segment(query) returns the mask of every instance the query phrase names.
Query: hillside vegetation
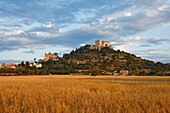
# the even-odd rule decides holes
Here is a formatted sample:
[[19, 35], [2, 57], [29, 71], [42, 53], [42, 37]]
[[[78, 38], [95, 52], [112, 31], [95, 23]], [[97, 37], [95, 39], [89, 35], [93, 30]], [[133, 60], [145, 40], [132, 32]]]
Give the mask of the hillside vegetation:
[[123, 70], [129, 70], [131, 74], [140, 75], [146, 75], [147, 73], [160, 75], [167, 71], [170, 71], [170, 65], [161, 63], [161, 62], [154, 63], [153, 61], [146, 60], [139, 57], [137, 57], [133, 54], [128, 53], [123, 51], [118, 50], [116, 51], [112, 49], [106, 47], [100, 50], [94, 49], [93, 50], [85, 49], [82, 47], [78, 49], [77, 49], [69, 54], [65, 54], [63, 57], [64, 60], [71, 61], [71, 63], [75, 63], [79, 64], [76, 68], [83, 71], [95, 69], [100, 71], [106, 74], [108, 74], [104, 72], [111, 72]]

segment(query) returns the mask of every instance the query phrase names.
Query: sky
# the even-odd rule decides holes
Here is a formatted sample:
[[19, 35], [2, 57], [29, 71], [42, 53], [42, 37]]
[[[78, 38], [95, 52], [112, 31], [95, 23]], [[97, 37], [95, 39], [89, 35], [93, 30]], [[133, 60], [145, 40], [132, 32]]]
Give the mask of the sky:
[[128, 52], [145, 59], [151, 60], [155, 62], [159, 61], [165, 63], [170, 63], [170, 0], [0, 0], [0, 63], [10, 63], [8, 62], [18, 63], [22, 61], [33, 61], [34, 58], [40, 59], [44, 59], [45, 53], [52, 52], [57, 52], [61, 57], [64, 53], [68, 53], [72, 50], [81, 46], [85, 44], [94, 44], [95, 40], [101, 39], [101, 40], [110, 42], [114, 49]]

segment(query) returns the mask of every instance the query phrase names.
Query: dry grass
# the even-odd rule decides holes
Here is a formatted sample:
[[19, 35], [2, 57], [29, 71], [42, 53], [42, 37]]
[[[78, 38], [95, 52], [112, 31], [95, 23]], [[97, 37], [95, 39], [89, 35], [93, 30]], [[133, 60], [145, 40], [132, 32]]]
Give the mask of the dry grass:
[[86, 113], [84, 112], [93, 113], [112, 113], [116, 112], [121, 113], [158, 113], [156, 112], [166, 113], [170, 112], [170, 77], [112, 77], [104, 76], [100, 77], [80, 76], [24, 76], [20, 77], [14, 76], [16, 77], [0, 77], [0, 113], [34, 113], [55, 113], [59, 112], [72, 113]]

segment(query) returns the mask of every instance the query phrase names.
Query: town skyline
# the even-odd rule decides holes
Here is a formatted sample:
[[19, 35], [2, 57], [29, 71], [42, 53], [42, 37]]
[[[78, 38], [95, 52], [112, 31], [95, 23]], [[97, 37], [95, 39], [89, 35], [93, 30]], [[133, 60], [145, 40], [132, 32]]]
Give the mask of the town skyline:
[[17, 0], [13, 1], [9, 0], [1, 0], [0, 5], [0, 64], [5, 63], [19, 63], [22, 61], [33, 61], [34, 58], [41, 59], [45, 57], [44, 53], [53, 52], [57, 52], [61, 57], [63, 53], [68, 53], [74, 49], [86, 44], [94, 44], [94, 41], [100, 39], [109, 42], [115, 50], [125, 51], [136, 55], [142, 58], [150, 60], [157, 62], [170, 63], [170, 30], [170, 0], [141, 0], [127, 1], [129, 0], [115, 1], [111, 0], [107, 1], [99, 0], [87, 1], [85, 2], [81, 0], [67, 0], [59, 1], [53, 0], [49, 2], [48, 0], [39, 1], [35, 0], [26, 1], [26, 0], [21, 1]]

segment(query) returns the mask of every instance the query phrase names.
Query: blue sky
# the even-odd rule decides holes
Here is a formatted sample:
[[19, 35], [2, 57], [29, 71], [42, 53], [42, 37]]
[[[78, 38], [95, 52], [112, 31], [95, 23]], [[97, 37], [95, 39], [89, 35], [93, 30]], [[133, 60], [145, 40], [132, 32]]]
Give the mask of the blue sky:
[[16, 62], [25, 61], [33, 61], [34, 58], [43, 59], [45, 52], [58, 52], [61, 57], [63, 53], [69, 52], [73, 49], [80, 47], [80, 45], [85, 44], [94, 44], [94, 41], [98, 39], [104, 40], [110, 42], [115, 50], [119, 49], [128, 52], [135, 54], [145, 59], [156, 61], [154, 62], [160, 61], [164, 63], [169, 63], [170, 61], [170, 0], [0, 0], [0, 63]]

